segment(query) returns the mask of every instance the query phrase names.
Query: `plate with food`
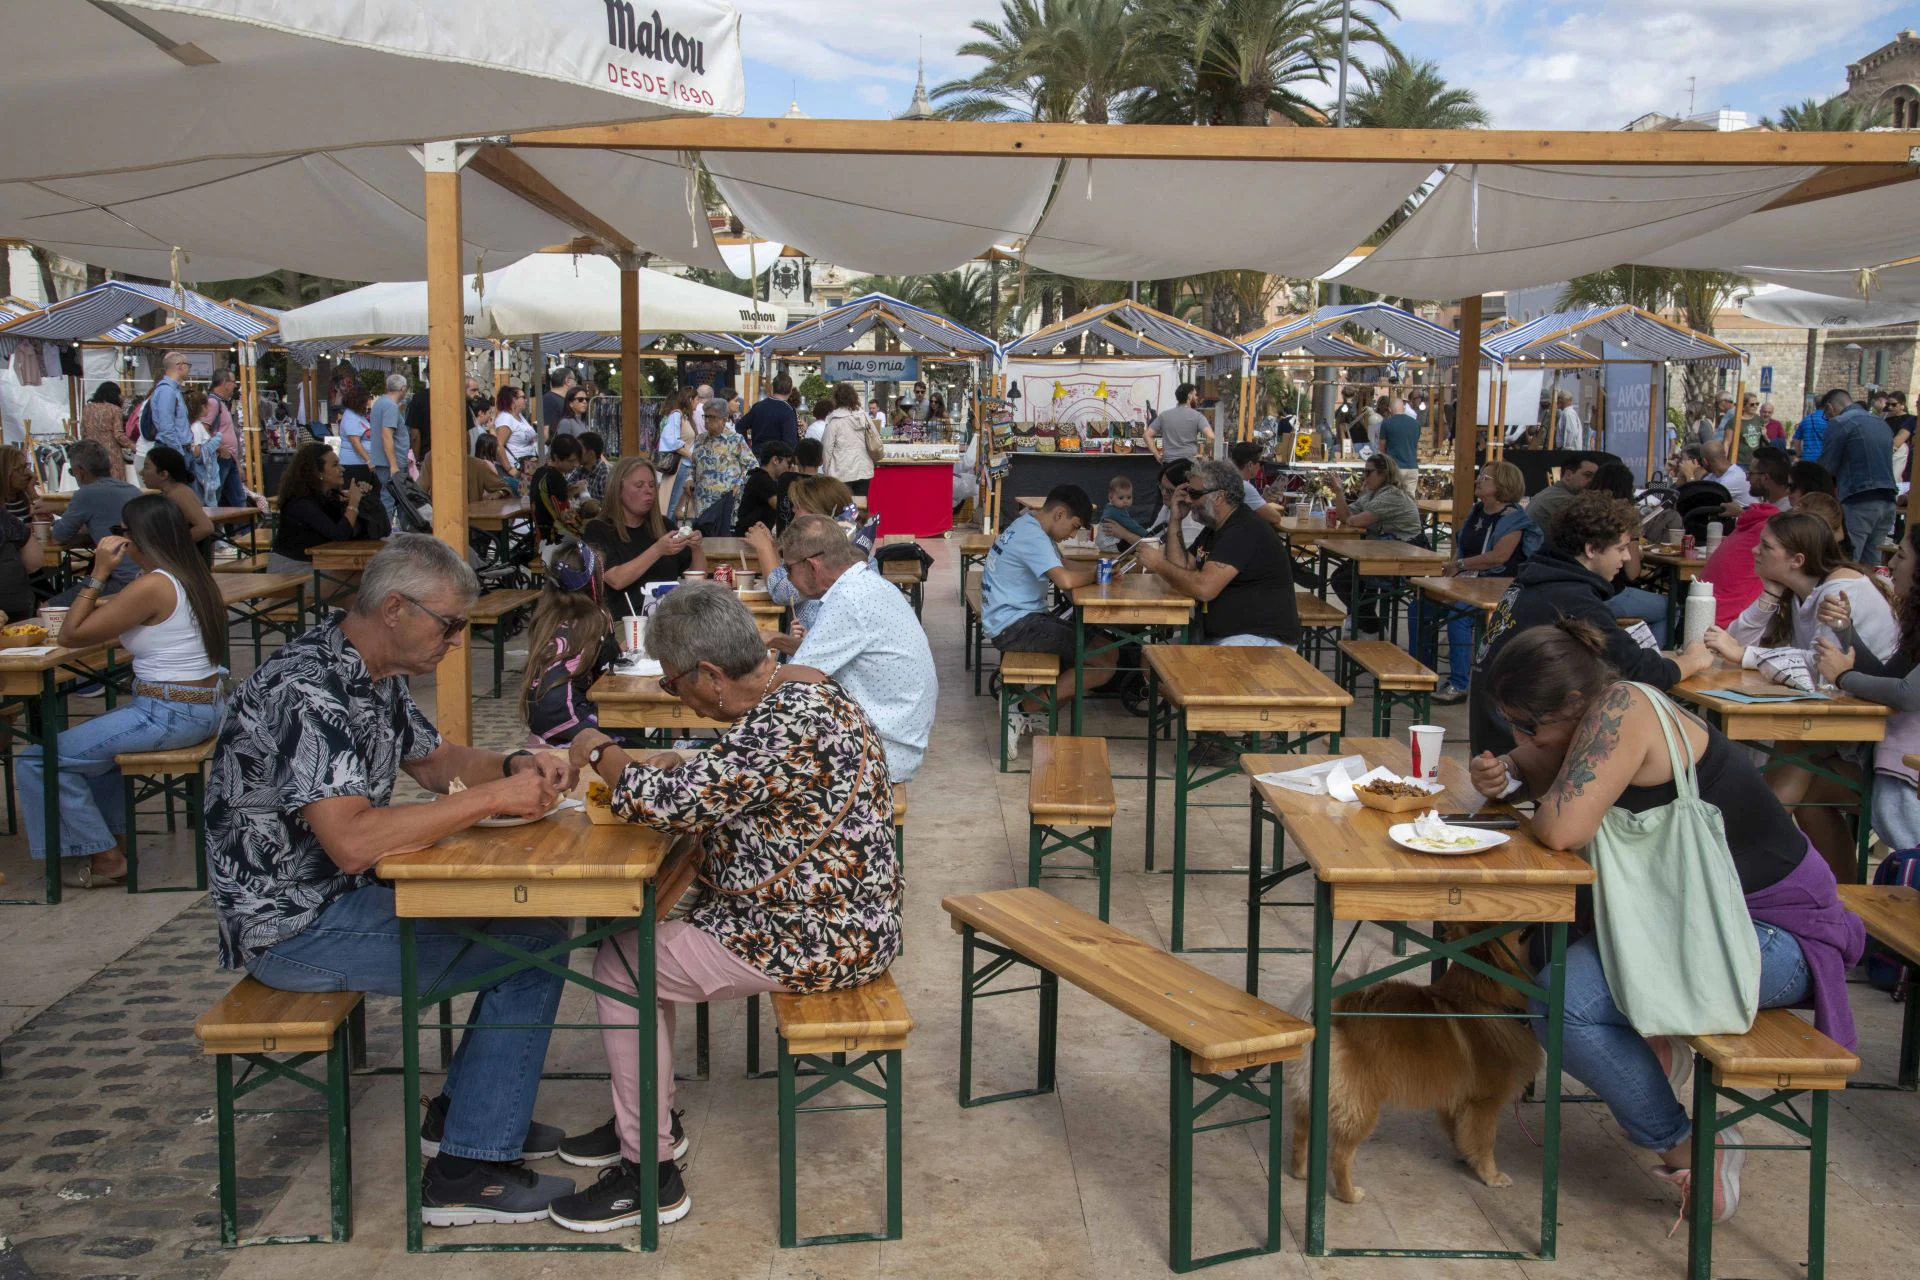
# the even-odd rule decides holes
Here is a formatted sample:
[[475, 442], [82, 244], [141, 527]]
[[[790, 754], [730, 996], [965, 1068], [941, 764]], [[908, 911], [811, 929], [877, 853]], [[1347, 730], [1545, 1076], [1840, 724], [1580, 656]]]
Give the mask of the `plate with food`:
[[1442, 821], [1437, 811], [1427, 810], [1411, 823], [1395, 824], [1389, 828], [1389, 836], [1398, 844], [1413, 851], [1439, 855], [1462, 855], [1478, 853], [1506, 843], [1510, 836], [1503, 831], [1452, 826]]
[[[497, 828], [507, 828], [527, 825], [544, 820], [568, 809], [582, 807], [582, 800], [562, 797], [547, 812], [535, 817], [526, 817], [510, 815], [494, 815], [474, 823], [476, 827]], [[456, 794], [467, 790], [466, 784], [456, 778], [450, 783], [448, 794]]]

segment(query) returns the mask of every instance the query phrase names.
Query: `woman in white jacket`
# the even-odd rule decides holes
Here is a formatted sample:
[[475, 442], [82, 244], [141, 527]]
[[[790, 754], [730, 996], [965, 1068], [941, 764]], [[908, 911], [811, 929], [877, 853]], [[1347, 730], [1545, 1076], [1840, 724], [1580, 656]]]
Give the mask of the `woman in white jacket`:
[[855, 495], [864, 495], [875, 472], [875, 463], [868, 451], [867, 442], [870, 425], [866, 416], [861, 412], [858, 393], [850, 383], [840, 382], [833, 387], [834, 409], [827, 419], [823, 440], [823, 473], [845, 483]]
[[[1797, 650], [1808, 677], [1818, 672], [1817, 640], [1834, 638], [1833, 630], [1818, 619], [1824, 601], [1844, 596], [1851, 617], [1853, 642], [1884, 662], [1899, 648], [1898, 627], [1886, 595], [1868, 572], [1845, 560], [1829, 523], [1811, 512], [1787, 511], [1769, 519], [1754, 552], [1755, 571], [1762, 584], [1762, 593], [1725, 631], [1710, 627], [1704, 640], [1720, 658], [1746, 668], [1758, 668], [1770, 650]], [[1784, 764], [1767, 771], [1768, 784], [1844, 882], [1854, 878], [1855, 841], [1839, 806], [1857, 803], [1857, 794], [1834, 780], [1820, 778], [1800, 764]], [[1840, 744], [1820, 761], [1825, 768], [1855, 776], [1869, 761], [1856, 744]]]

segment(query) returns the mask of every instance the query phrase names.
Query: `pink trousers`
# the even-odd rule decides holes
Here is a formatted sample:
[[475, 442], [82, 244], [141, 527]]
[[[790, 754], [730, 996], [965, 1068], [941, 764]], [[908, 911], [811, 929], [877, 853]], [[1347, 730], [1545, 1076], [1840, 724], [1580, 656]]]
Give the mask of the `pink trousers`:
[[[643, 1154], [643, 1120], [639, 1108], [639, 1059], [634, 1008], [604, 995], [596, 997], [611, 1079], [616, 1125], [624, 1156], [645, 1170], [650, 1162], [672, 1158], [671, 1117], [675, 1095], [673, 1055], [676, 1004], [740, 998], [784, 989], [778, 983], [738, 958], [713, 937], [681, 919], [661, 923], [656, 930], [656, 1026], [657, 1114], [653, 1119], [657, 1141], [653, 1153]], [[608, 986], [631, 994], [636, 990], [628, 969], [634, 958], [635, 933], [626, 932], [602, 944], [596, 956], [592, 976]]]

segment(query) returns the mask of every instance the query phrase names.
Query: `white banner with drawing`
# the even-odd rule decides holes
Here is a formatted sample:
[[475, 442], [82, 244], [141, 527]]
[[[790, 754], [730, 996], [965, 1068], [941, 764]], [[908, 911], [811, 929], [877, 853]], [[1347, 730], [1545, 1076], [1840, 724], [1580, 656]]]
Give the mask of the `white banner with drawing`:
[[1010, 387], [1019, 391], [1016, 421], [1040, 423], [1093, 423], [1123, 421], [1144, 425], [1159, 409], [1172, 407], [1174, 392], [1180, 380], [1180, 368], [1168, 361], [1051, 360], [1043, 361], [1010, 360], [1005, 368]]

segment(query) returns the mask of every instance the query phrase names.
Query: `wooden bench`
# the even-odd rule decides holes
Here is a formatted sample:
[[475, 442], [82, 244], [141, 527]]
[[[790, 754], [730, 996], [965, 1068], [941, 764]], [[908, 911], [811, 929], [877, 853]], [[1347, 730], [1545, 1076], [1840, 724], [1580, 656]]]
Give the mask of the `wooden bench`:
[[[1284, 1236], [1278, 1184], [1282, 1168], [1283, 1063], [1300, 1059], [1314, 1035], [1311, 1025], [1038, 889], [1021, 888], [945, 899], [942, 904], [962, 938], [959, 1104], [969, 1107], [1054, 1091], [1059, 979], [1063, 979], [1168, 1039], [1170, 1051], [1169, 1263], [1179, 1273], [1234, 1258], [1278, 1252]], [[1197, 1118], [1228, 1094], [1264, 1105], [1265, 1112], [1240, 1123], [1264, 1119], [1269, 1126], [1266, 1165], [1270, 1184], [1265, 1244], [1196, 1259], [1192, 1254], [1193, 1144]], [[972, 1092], [973, 1002], [1003, 993], [986, 989], [1005, 970], [1016, 963], [1038, 971], [1040, 1013], [1037, 1087], [975, 1098]], [[1208, 1097], [1195, 1100], [1195, 1078], [1208, 1085]], [[975, 952], [985, 952], [990, 959], [976, 970]], [[1270, 1066], [1264, 1086], [1258, 1078]]]
[[983, 653], [986, 642], [981, 621], [983, 609], [980, 583], [976, 581], [963, 585], [962, 596], [965, 615], [965, 630], [963, 634], [963, 664], [974, 672], [974, 696], [980, 696], [984, 664]]
[[[1098, 918], [1104, 922], [1109, 918], [1111, 871], [1111, 837], [1116, 805], [1105, 738], [1050, 737], [1034, 741], [1028, 803], [1030, 821], [1027, 884], [1037, 888], [1048, 856], [1070, 850], [1086, 855], [1098, 884]], [[1066, 829], [1080, 829], [1079, 835], [1069, 835]], [[1085, 878], [1078, 874], [1066, 878]]]
[[1007, 772], [1009, 752], [1007, 726], [1018, 702], [1029, 696], [1038, 697], [1044, 702], [1049, 724], [1049, 733], [1058, 732], [1058, 705], [1057, 688], [1060, 677], [1061, 659], [1054, 654], [1022, 652], [1002, 652], [999, 658], [1000, 772]]
[[[830, 1243], [898, 1240], [902, 1236], [904, 1091], [902, 1057], [912, 1023], [903, 998], [889, 973], [859, 987], [816, 994], [775, 993], [772, 998], [779, 1039], [779, 1095], [780, 1247], [785, 1248]], [[801, 1238], [797, 1236], [797, 1116], [811, 1111], [886, 1110], [886, 1227], [884, 1232], [839, 1234]], [[880, 1101], [809, 1108], [802, 1104], [837, 1084], [845, 1084]], [[811, 1077], [803, 1093], [797, 1087], [798, 1067], [811, 1067]]]
[[1317, 666], [1338, 640], [1347, 620], [1347, 614], [1337, 606], [1304, 589], [1296, 589], [1295, 601], [1302, 632], [1300, 652]]
[[1335, 679], [1342, 687], [1354, 692], [1360, 674], [1371, 676], [1374, 686], [1372, 736], [1391, 737], [1392, 712], [1396, 706], [1408, 707], [1422, 724], [1430, 721], [1432, 696], [1437, 686], [1438, 675], [1396, 644], [1382, 640], [1343, 639], [1339, 642]]
[[[216, 739], [211, 737], [193, 746], [172, 750], [117, 754], [113, 759], [123, 778], [127, 892], [203, 892], [207, 889], [204, 789], [204, 768], [213, 751]], [[194, 837], [195, 884], [143, 889], [139, 888], [137, 808], [141, 802], [163, 797], [168, 832], [175, 830], [174, 800], [179, 799]]]
[[[1688, 1037], [1695, 1059], [1691, 1167], [1697, 1170], [1713, 1168], [1719, 1133], [1729, 1125], [1719, 1117], [1718, 1105], [1723, 1095], [1737, 1106], [1740, 1115], [1764, 1118], [1809, 1141], [1810, 1173], [1807, 1207], [1808, 1247], [1807, 1280], [1821, 1280], [1824, 1270], [1828, 1103], [1830, 1093], [1844, 1089], [1861, 1064], [1856, 1056], [1786, 1009], [1762, 1010], [1745, 1034]], [[1709, 1183], [1697, 1186], [1689, 1208], [1688, 1280], [1712, 1280], [1713, 1199]], [[1810, 1099], [1809, 1114], [1803, 1118], [1791, 1104], [1803, 1092]]]
[[[917, 560], [892, 559], [881, 562], [881, 575], [884, 580], [894, 585], [906, 595], [917, 617], [922, 615], [925, 575], [924, 566]], [[907, 542], [914, 541], [908, 536]]]
[[967, 533], [960, 536], [958, 563], [961, 595], [964, 602], [968, 583], [969, 573], [973, 566], [983, 562], [994, 542], [993, 535], [985, 533]]
[[908, 811], [908, 791], [906, 783], [896, 783], [892, 786], [894, 827], [896, 843], [896, 858], [900, 869], [904, 871], [905, 828]]
[[240, 556], [230, 560], [216, 562], [212, 567], [214, 573], [232, 573], [247, 574], [268, 572], [268, 558], [265, 553]]
[[470, 627], [476, 639], [484, 632], [491, 641], [493, 656], [493, 678], [491, 697], [501, 697], [504, 659], [504, 645], [524, 616], [536, 605], [542, 592], [537, 589], [521, 588], [489, 591], [479, 596], [469, 614]]
[[[346, 1242], [352, 1233], [351, 1147], [348, 1080], [352, 1045], [351, 1020], [363, 1000], [358, 992], [297, 993], [275, 990], [250, 977], [241, 980], [194, 1024], [204, 1054], [215, 1058], [221, 1242], [230, 1247], [250, 1244]], [[239, 1238], [235, 1122], [237, 1101], [277, 1078], [285, 1078], [317, 1091], [326, 1099], [331, 1199], [331, 1230], [328, 1236]], [[316, 1056], [325, 1058], [325, 1078], [306, 1075], [299, 1069]], [[233, 1059], [251, 1064], [245, 1079], [234, 1082]], [[249, 1108], [248, 1115], [287, 1113], [296, 1108]]]
[[[1894, 885], [1841, 884], [1838, 888], [1842, 902], [1865, 922], [1869, 938], [1881, 948], [1896, 955], [1909, 966], [1897, 1078], [1899, 1088], [1910, 1092], [1920, 1086], [1920, 996], [1915, 993], [1911, 981], [1914, 968], [1920, 968], [1920, 890]], [[1854, 1088], [1883, 1088], [1887, 1086], [1856, 1083]]]

